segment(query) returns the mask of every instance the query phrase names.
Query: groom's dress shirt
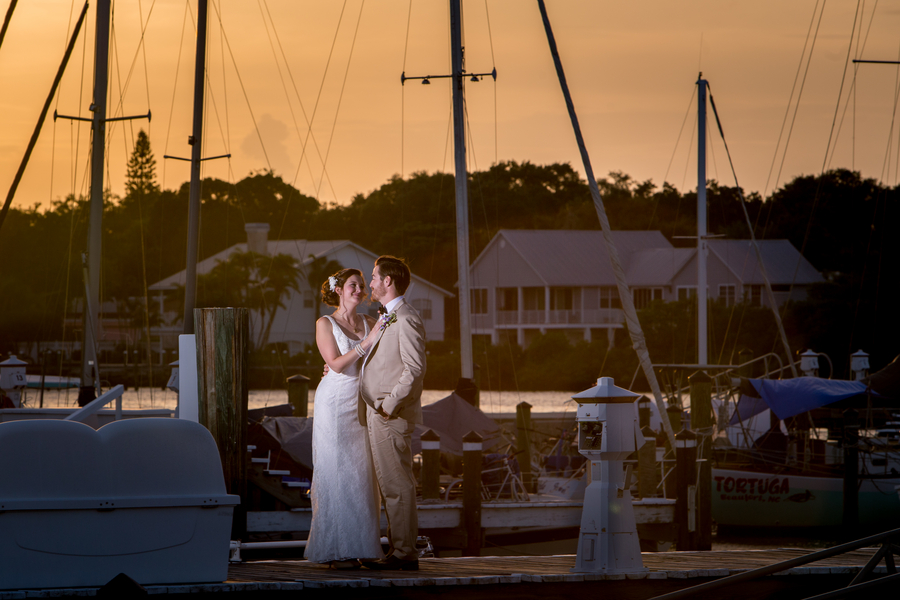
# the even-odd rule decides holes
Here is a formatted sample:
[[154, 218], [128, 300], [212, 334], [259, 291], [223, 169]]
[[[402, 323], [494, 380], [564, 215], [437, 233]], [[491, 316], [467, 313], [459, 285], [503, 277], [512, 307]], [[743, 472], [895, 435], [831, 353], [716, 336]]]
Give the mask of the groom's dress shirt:
[[389, 315], [404, 298], [404, 296], [400, 296], [390, 301], [384, 305], [385, 313]]

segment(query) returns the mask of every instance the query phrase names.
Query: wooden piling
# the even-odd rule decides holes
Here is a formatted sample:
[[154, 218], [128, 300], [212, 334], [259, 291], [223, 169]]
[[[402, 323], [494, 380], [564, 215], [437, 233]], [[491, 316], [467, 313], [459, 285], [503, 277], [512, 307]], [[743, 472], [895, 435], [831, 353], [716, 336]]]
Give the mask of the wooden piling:
[[[683, 428], [683, 409], [672, 401], [666, 409], [666, 410], [672, 429], [677, 432]], [[678, 477], [677, 468], [674, 468], [665, 478], [664, 496], [669, 499], [677, 497], [678, 482], [677, 481]], [[671, 446], [667, 437], [665, 443], [664, 460], [664, 464], [667, 468], [671, 468], [671, 462], [675, 457], [676, 451]]]
[[288, 399], [293, 408], [293, 416], [298, 417], [308, 417], [309, 378], [301, 374], [297, 374], [287, 378], [286, 380], [288, 388]]
[[245, 308], [206, 308], [193, 310], [196, 334], [199, 401], [199, 422], [211, 432], [217, 444], [221, 458], [227, 493], [239, 495], [243, 501], [234, 511], [232, 534], [234, 540], [246, 539], [247, 464], [249, 460], [246, 445], [248, 396], [247, 373], [249, 346], [249, 310]]
[[639, 428], [650, 427], [651, 413], [651, 401], [645, 394], [638, 399]]
[[659, 467], [656, 460], [656, 433], [648, 426], [642, 427], [642, 434], [645, 439], [643, 446], [638, 450], [639, 480], [639, 494], [641, 498], [654, 497], [658, 495], [659, 475]]
[[845, 536], [852, 536], [857, 530], [859, 522], [858, 482], [859, 466], [858, 446], [859, 434], [859, 424], [858, 411], [854, 409], [846, 409], [843, 413], [843, 435], [842, 439], [844, 467], [843, 488], [843, 503], [842, 522], [845, 532]]
[[711, 397], [712, 379], [702, 370], [689, 377], [691, 412], [691, 428], [697, 436], [697, 469], [698, 475], [697, 484], [697, 550], [706, 551], [711, 550], [712, 535], [711, 486], [712, 441], [714, 432]]
[[483, 530], [481, 524], [481, 494], [482, 484], [481, 480], [482, 460], [482, 438], [477, 432], [473, 431], [463, 437], [463, 460], [464, 464], [463, 477], [463, 521], [466, 537], [466, 543], [463, 552], [463, 556], [480, 556], [483, 539]]
[[676, 550], [681, 551], [690, 551], [697, 550], [696, 493], [696, 473], [697, 437], [692, 431], [683, 429], [676, 434], [677, 494], [675, 510], [676, 530]]
[[532, 429], [531, 412], [532, 405], [523, 401], [516, 405], [516, 414], [517, 432], [516, 436], [517, 456], [523, 475], [523, 482], [525, 487], [529, 493], [536, 493], [534, 478], [532, 470], [531, 451], [531, 433]]
[[440, 498], [439, 487], [440, 461], [440, 437], [434, 430], [429, 429], [421, 435], [422, 453], [422, 496], [423, 500], [435, 500]]

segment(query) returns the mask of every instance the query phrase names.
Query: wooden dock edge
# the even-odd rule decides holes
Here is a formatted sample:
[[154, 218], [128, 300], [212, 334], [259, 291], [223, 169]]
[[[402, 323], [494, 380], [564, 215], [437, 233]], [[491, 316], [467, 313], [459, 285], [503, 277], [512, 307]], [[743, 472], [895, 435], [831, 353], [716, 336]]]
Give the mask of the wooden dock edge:
[[[586, 591], [585, 584], [603, 583], [603, 592], [615, 593], [617, 600], [642, 599], [750, 570], [722, 568], [718, 569], [658, 570], [632, 574], [518, 573], [464, 576], [423, 576], [426, 572], [457, 563], [464, 572], [475, 566], [474, 561], [491, 563], [490, 558], [423, 559], [420, 573], [408, 572], [336, 571], [302, 561], [265, 561], [230, 565], [229, 580], [222, 583], [179, 585], [150, 585], [145, 587], [148, 596], [186, 597], [201, 594], [237, 600], [271, 592], [273, 597], [281, 597], [281, 593], [303, 591], [316, 597], [341, 589], [343, 593], [360, 598], [425, 597], [437, 593], [465, 593], [467, 598], [521, 597], [525, 594], [537, 594], [548, 599]], [[863, 566], [850, 565], [793, 568], [728, 591], [728, 598], [758, 598], [770, 592], [783, 593], [790, 589], [803, 590], [803, 597], [845, 586]], [[65, 598], [102, 596], [101, 588], [0, 591], [0, 600], [43, 598]], [[260, 571], [269, 572], [277, 581], [245, 581], [258, 576]], [[875, 576], [887, 575], [887, 566], [881, 565], [874, 569]], [[301, 566], [298, 579], [289, 580], [292, 568]], [[436, 589], [453, 586], [457, 591]], [[543, 557], [560, 559], [573, 557]], [[472, 562], [465, 566], [461, 561]]]

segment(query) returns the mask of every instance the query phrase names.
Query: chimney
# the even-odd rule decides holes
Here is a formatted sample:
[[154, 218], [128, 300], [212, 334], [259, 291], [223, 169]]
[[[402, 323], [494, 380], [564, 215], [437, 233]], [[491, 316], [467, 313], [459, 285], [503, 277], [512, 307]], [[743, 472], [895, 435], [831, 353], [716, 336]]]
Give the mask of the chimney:
[[254, 252], [263, 255], [268, 255], [267, 244], [268, 242], [267, 238], [270, 227], [269, 223], [245, 223], [245, 231], [247, 234], [248, 251]]

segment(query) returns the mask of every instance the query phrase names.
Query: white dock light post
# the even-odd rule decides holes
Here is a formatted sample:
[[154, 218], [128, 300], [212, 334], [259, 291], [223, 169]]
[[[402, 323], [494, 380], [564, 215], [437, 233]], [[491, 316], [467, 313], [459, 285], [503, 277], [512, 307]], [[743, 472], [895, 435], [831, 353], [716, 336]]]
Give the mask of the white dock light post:
[[819, 367], [818, 354], [809, 348], [808, 350], [800, 354], [801, 360], [801, 365], [800, 367], [802, 375], [808, 377], [817, 377]]
[[18, 359], [15, 355], [11, 355], [10, 358], [0, 363], [0, 389], [11, 401], [16, 408], [20, 407], [21, 390], [25, 388], [27, 383], [26, 376], [26, 367], [27, 363]]
[[579, 452], [590, 461], [591, 481], [585, 492], [576, 564], [571, 572], [618, 574], [646, 572], [642, 562], [630, 491], [630, 482], [625, 481], [623, 462], [636, 448], [637, 424], [634, 403], [640, 395], [614, 386], [613, 378], [603, 377], [598, 380], [597, 386], [573, 396], [579, 405], [577, 415]]
[[868, 375], [869, 367], [869, 355], [861, 349], [850, 355], [851, 361], [851, 370], [853, 373], [853, 381], [860, 381]]

